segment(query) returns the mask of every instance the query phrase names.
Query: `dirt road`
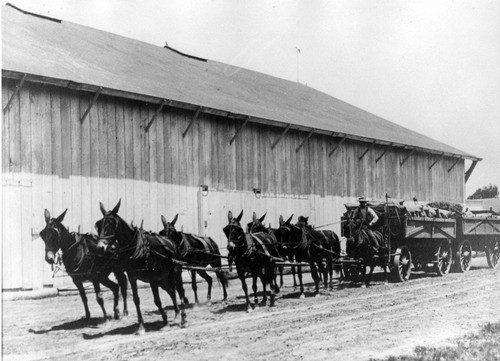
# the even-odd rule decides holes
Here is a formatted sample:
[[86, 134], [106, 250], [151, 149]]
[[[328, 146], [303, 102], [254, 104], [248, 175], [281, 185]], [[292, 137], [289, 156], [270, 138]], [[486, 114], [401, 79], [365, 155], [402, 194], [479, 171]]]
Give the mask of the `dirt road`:
[[[79, 318], [84, 314], [79, 296], [75, 295], [37, 300], [3, 302], [3, 360], [152, 360], [156, 359], [191, 360], [366, 360], [411, 352], [416, 345], [441, 345], [460, 335], [478, 330], [485, 322], [500, 322], [500, 272], [488, 269], [484, 258], [474, 259], [472, 271], [465, 274], [452, 273], [442, 278], [428, 273], [415, 275], [410, 282], [384, 285], [381, 274], [376, 274], [371, 287], [364, 289], [353, 283], [335, 286], [332, 291], [324, 291], [316, 298], [310, 291], [305, 299], [298, 299], [298, 292], [293, 289], [290, 275], [285, 278], [285, 284], [274, 307], [261, 306], [250, 313], [245, 312], [243, 294], [239, 280], [231, 280], [227, 303], [221, 302], [221, 289], [215, 285], [212, 304], [188, 308], [188, 327], [182, 330], [173, 319], [173, 314], [167, 294], [162, 294], [163, 303], [167, 305], [170, 326], [161, 329], [161, 318], [154, 304], [148, 288], [140, 289], [141, 303], [148, 331], [142, 336], [134, 335], [136, 318], [133, 302], [129, 296], [129, 316], [117, 321], [100, 322], [101, 313], [92, 291], [88, 292], [93, 321], [91, 326], [85, 326]], [[112, 301], [110, 293], [105, 293], [107, 312], [111, 312]], [[200, 299], [204, 299], [205, 289], [204, 284], [200, 284]], [[187, 295], [193, 298], [190, 285], [185, 284]]]

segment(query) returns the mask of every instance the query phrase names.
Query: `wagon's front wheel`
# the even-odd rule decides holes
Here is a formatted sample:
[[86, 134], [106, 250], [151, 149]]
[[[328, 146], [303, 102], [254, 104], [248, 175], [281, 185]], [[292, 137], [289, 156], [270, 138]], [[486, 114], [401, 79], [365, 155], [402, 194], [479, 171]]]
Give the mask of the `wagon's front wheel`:
[[451, 246], [449, 240], [443, 240], [440, 245], [436, 253], [436, 258], [435, 267], [437, 272], [439, 276], [443, 276], [449, 273], [452, 263], [452, 255]]
[[465, 241], [460, 242], [457, 252], [457, 268], [459, 272], [466, 272], [470, 270], [472, 257], [472, 248], [470, 242], [467, 240], [463, 240]]
[[498, 238], [490, 241], [487, 246], [486, 251], [487, 261], [490, 268], [494, 268], [495, 269], [498, 267], [500, 259], [500, 241]]
[[402, 246], [396, 250], [396, 253], [393, 260], [393, 265], [392, 272], [398, 282], [405, 282], [409, 280], [411, 273], [411, 254], [409, 250], [406, 246]]

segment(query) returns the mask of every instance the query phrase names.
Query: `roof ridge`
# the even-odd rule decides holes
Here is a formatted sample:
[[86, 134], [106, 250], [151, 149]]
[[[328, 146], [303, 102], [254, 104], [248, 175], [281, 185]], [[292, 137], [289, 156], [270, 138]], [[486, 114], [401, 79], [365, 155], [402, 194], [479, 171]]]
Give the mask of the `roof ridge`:
[[5, 5], [13, 8], [14, 9], [27, 15], [29, 15], [52, 21], [60, 23], [62, 22], [62, 20], [54, 18], [39, 14], [31, 12], [26, 11], [10, 3], [6, 3]]

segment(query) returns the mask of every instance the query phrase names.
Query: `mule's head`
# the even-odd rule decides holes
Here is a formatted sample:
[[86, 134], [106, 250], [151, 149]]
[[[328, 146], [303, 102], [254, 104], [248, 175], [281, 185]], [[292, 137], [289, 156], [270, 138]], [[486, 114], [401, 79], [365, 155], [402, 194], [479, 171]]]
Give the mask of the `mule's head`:
[[100, 209], [103, 215], [103, 218], [95, 223], [95, 227], [98, 236], [98, 240], [97, 249], [102, 252], [115, 251], [119, 247], [118, 243], [117, 234], [122, 220], [117, 214], [120, 207], [121, 199], [114, 208], [110, 211], [106, 211], [101, 201], [100, 204]]
[[50, 212], [46, 208], [44, 214], [46, 224], [45, 228], [40, 232], [40, 235], [43, 240], [45, 244], [45, 259], [47, 263], [52, 264], [54, 263], [56, 254], [61, 247], [60, 243], [61, 239], [61, 234], [64, 230], [64, 227], [61, 222], [62, 222], [65, 216], [67, 209], [60, 215], [56, 218], [51, 218]]
[[293, 213], [286, 222], [284, 220], [282, 215], [280, 215], [279, 220], [279, 227], [274, 233], [276, 237], [277, 241], [281, 246], [283, 250], [286, 250], [288, 246], [291, 242], [292, 233], [292, 229], [293, 225], [290, 223], [293, 217]]
[[266, 216], [267, 212], [260, 218], [257, 218], [257, 216], [255, 212], [253, 212], [253, 218], [252, 222], [248, 223], [247, 226], [247, 232], [250, 233], [265, 232], [269, 231], [267, 229], [262, 222], [263, 222]]
[[243, 228], [242, 228], [240, 223], [243, 213], [243, 209], [238, 217], [234, 218], [231, 211], [228, 212], [228, 225], [223, 228], [223, 232], [224, 232], [228, 240], [228, 244], [227, 249], [230, 254], [234, 253], [236, 248], [243, 245], [245, 241], [244, 239], [245, 235]]
[[164, 229], [159, 232], [160, 235], [169, 238], [174, 239], [177, 235], [178, 232], [175, 228], [175, 224], [178, 219], [178, 213], [174, 218], [171, 222], [167, 222], [166, 218], [165, 218], [162, 214], [161, 219]]

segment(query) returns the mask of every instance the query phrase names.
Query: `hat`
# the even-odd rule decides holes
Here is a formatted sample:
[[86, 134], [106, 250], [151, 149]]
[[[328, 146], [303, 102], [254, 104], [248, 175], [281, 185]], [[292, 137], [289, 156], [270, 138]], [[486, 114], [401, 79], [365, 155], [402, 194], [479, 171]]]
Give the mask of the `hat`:
[[367, 202], [366, 198], [365, 197], [361, 197], [357, 199], [359, 200], [357, 201], [362, 202]]

